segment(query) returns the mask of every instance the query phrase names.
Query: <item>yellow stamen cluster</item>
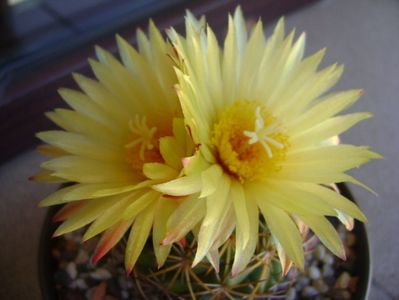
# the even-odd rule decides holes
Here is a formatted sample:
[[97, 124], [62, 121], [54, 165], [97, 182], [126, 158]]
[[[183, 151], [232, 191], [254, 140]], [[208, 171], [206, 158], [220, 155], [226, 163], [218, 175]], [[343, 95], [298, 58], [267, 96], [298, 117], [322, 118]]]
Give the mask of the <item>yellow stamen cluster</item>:
[[214, 129], [213, 136], [213, 143], [216, 148], [220, 162], [229, 173], [241, 181], [249, 181], [261, 178], [276, 167], [276, 162], [279, 161], [284, 154], [288, 145], [287, 138], [283, 129], [277, 121], [267, 110], [263, 105], [256, 101], [242, 100], [244, 101], [237, 101], [223, 112], [219, 120]]

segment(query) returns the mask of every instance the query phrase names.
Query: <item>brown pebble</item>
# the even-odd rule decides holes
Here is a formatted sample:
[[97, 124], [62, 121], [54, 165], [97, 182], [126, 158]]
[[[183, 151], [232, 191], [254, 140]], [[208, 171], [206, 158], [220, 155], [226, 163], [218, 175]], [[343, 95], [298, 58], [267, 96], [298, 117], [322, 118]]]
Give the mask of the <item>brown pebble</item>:
[[78, 264], [87, 263], [89, 260], [89, 256], [86, 251], [85, 251], [81, 249], [80, 249], [77, 256], [75, 260], [75, 263]]
[[337, 289], [347, 289], [349, 285], [351, 278], [350, 274], [347, 272], [343, 272], [337, 279], [334, 287]]
[[346, 238], [346, 244], [348, 247], [352, 247], [354, 246], [356, 242], [356, 238], [355, 234], [351, 233], [348, 233], [347, 237]]
[[86, 241], [82, 242], [82, 248], [88, 252], [88, 253], [92, 253], [94, 250], [99, 240], [97, 237], [94, 237]]
[[333, 290], [331, 294], [331, 299], [336, 300], [347, 300], [351, 299], [351, 293], [349, 291], [345, 290]]
[[66, 240], [65, 250], [68, 251], [73, 251], [77, 250], [77, 246], [78, 246], [76, 242], [72, 240]]
[[90, 300], [105, 300], [107, 285], [106, 281], [102, 282], [97, 286], [96, 286], [94, 291], [90, 298]]
[[358, 287], [359, 277], [352, 277], [349, 282], [348, 289], [351, 293], [355, 293], [356, 292]]
[[52, 249], [51, 253], [53, 258], [57, 259], [58, 260], [61, 256], [61, 254], [59, 250], [57, 249]]

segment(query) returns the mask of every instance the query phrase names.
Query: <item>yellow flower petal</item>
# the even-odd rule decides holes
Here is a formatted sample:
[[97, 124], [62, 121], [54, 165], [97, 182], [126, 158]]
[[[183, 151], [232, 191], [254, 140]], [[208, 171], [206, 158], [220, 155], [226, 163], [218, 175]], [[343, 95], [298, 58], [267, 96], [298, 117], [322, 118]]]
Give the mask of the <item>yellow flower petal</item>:
[[163, 245], [162, 242], [167, 233], [167, 226], [166, 228], [167, 221], [171, 214], [176, 210], [177, 204], [174, 200], [162, 198], [160, 198], [154, 209], [154, 221], [152, 234], [152, 238], [154, 250], [158, 266], [158, 268], [162, 267], [166, 260], [171, 248], [171, 245]]
[[270, 205], [265, 201], [257, 201], [259, 207], [262, 213], [271, 232], [274, 236], [279, 242], [283, 246], [284, 250], [290, 258], [298, 268], [303, 269], [304, 265], [304, 255], [302, 243], [302, 239], [299, 233], [299, 231], [295, 224], [291, 218], [287, 213], [280, 209], [274, 206]]
[[82, 207], [59, 226], [55, 232], [53, 236], [59, 236], [72, 231], [80, 228], [90, 223], [96, 219], [100, 215], [114, 204], [118, 196], [114, 196], [108, 197], [102, 199], [98, 199], [87, 201], [87, 204]]
[[94, 140], [89, 137], [74, 133], [62, 131], [57, 131], [47, 131], [38, 133], [37, 136], [39, 138], [43, 141], [49, 144], [53, 145], [70, 153], [71, 154], [82, 156], [99, 160], [120, 162], [123, 161], [123, 155], [122, 150], [110, 144], [106, 143], [102, 143]]
[[231, 186], [230, 194], [229, 196], [233, 204], [235, 214], [236, 222], [237, 222], [236, 227], [237, 227], [236, 232], [237, 235], [242, 235], [239, 237], [240, 243], [240, 248], [245, 248], [250, 238], [250, 222], [247, 209], [247, 201], [244, 190], [240, 183], [236, 181], [232, 181]]
[[168, 245], [181, 239], [190, 231], [196, 226], [203, 217], [206, 210], [205, 199], [198, 199], [195, 194], [194, 196], [186, 198], [182, 202], [172, 214], [169, 219], [167, 225], [167, 232], [165, 238], [162, 243], [165, 245]]
[[179, 147], [179, 143], [178, 142], [175, 138], [171, 137], [164, 137], [160, 139], [160, 151], [162, 156], [167, 164], [174, 168], [178, 170], [182, 168], [182, 164], [181, 161], [182, 157], [185, 157], [184, 148]]
[[122, 196], [108, 209], [101, 214], [91, 225], [85, 233], [83, 237], [84, 241], [89, 239], [102, 232], [108, 228], [119, 222], [122, 217], [123, 213], [131, 202], [138, 196], [134, 193], [130, 193], [126, 196]]
[[59, 177], [66, 179], [73, 182], [89, 183], [116, 182], [122, 182], [126, 183], [138, 180], [139, 176], [130, 171], [129, 165], [115, 162], [109, 162], [91, 159], [80, 156], [72, 156], [72, 155], [53, 159], [42, 163], [41, 167], [45, 169], [54, 171], [53, 175]]
[[331, 118], [295, 136], [293, 136], [290, 142], [295, 149], [300, 149], [306, 147], [319, 144], [323, 141], [333, 136], [338, 135], [345, 131], [359, 122], [369, 118], [372, 116], [370, 113], [355, 113]]
[[338, 234], [330, 222], [326, 218], [322, 217], [306, 215], [301, 215], [300, 217], [312, 230], [326, 247], [336, 255], [342, 259], [345, 259], [345, 252], [344, 247], [340, 238]]
[[158, 180], [160, 179], [167, 180], [175, 178], [178, 176], [178, 172], [173, 168], [170, 166], [166, 164], [156, 163], [145, 163], [143, 167], [143, 172], [146, 177], [150, 179]]
[[246, 211], [241, 213], [246, 214], [249, 221], [249, 239], [247, 243], [245, 243], [244, 236], [244, 232], [241, 232], [241, 227], [237, 226], [236, 229], [236, 250], [233, 264], [232, 269], [232, 276], [235, 276], [241, 272], [247, 265], [251, 259], [256, 247], [258, 240], [259, 216], [258, 208], [255, 199], [254, 199], [248, 195], [246, 197]]
[[141, 212], [135, 220], [133, 225], [131, 229], [127, 244], [125, 258], [125, 266], [128, 273], [132, 273], [131, 272], [147, 240], [150, 233], [151, 228], [153, 224], [154, 210], [154, 203], [153, 205], [148, 206], [145, 210]]
[[202, 260], [209, 250], [217, 237], [216, 233], [223, 220], [227, 213], [226, 208], [229, 198], [228, 198], [230, 187], [230, 178], [225, 175], [223, 175], [219, 181], [220, 185], [218, 189], [211, 195], [206, 198], [206, 202], [207, 212], [202, 222], [200, 231], [198, 237], [198, 246], [195, 257], [193, 263], [193, 267], [197, 264]]
[[202, 188], [200, 196], [200, 198], [206, 197], [214, 193], [218, 187], [219, 181], [221, 178], [223, 172], [222, 168], [218, 165], [215, 164], [211, 166], [201, 174], [202, 184]]
[[154, 185], [153, 187], [155, 190], [167, 195], [178, 196], [183, 196], [193, 194], [199, 192], [202, 186], [201, 174], [195, 174], [195, 175], [183, 177], [165, 183]]
[[154, 202], [159, 199], [160, 195], [159, 193], [149, 190], [151, 191], [146, 191], [143, 195], [135, 197], [130, 205], [125, 208], [122, 216], [124, 220], [133, 219], [143, 210]]

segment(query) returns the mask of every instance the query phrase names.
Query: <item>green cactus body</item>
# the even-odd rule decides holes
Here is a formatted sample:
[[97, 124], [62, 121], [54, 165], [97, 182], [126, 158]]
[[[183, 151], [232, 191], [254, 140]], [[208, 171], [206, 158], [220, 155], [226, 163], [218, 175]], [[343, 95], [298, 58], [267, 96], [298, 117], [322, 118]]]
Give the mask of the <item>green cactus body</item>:
[[172, 250], [163, 267], [158, 270], [150, 245], [143, 253], [133, 273], [137, 288], [142, 291], [143, 297], [148, 298], [156, 291], [158, 300], [161, 296], [166, 299], [196, 299], [200, 300], [215, 299], [263, 299], [273, 296], [285, 295], [286, 288], [290, 286], [289, 282], [281, 289], [282, 275], [281, 265], [277, 256], [276, 250], [271, 241], [270, 234], [265, 225], [261, 224], [259, 231], [259, 238], [255, 253], [247, 267], [233, 278], [231, 272], [234, 257], [235, 241], [234, 235], [227, 240], [219, 249], [220, 257], [220, 269], [217, 273], [211, 263], [205, 259], [192, 269], [196, 246], [196, 240], [193, 234], [189, 235], [184, 242], [173, 245]]

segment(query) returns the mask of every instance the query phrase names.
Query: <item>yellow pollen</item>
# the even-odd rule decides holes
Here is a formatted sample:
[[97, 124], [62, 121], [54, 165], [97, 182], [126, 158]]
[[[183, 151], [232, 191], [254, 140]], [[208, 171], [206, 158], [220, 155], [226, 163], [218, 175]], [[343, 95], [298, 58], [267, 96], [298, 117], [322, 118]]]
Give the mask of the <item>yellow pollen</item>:
[[224, 110], [214, 128], [213, 137], [213, 143], [217, 149], [219, 161], [227, 172], [241, 181], [249, 181], [262, 178], [272, 171], [278, 168], [277, 164], [283, 157], [288, 146], [287, 137], [283, 128], [273, 115], [272, 116], [262, 104], [256, 101], [240, 100]]

